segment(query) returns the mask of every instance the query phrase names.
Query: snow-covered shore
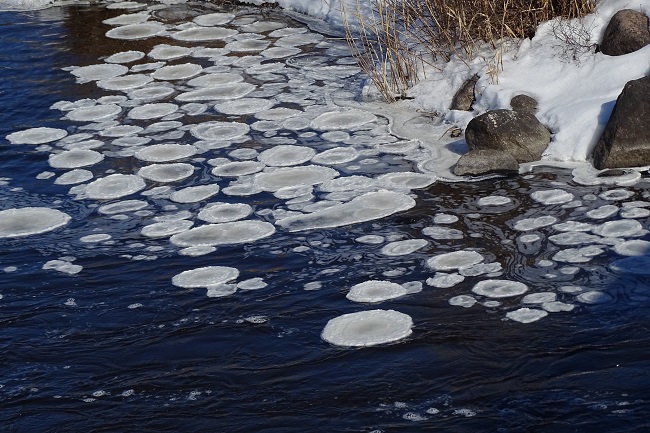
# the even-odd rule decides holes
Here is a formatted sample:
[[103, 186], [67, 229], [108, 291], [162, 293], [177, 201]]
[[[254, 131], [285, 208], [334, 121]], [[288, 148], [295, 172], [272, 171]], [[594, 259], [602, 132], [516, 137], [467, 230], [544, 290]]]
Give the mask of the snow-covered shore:
[[[558, 39], [551, 23], [543, 23], [532, 40], [523, 40], [503, 52], [502, 67], [497, 77], [486, 72], [489, 66], [482, 56], [477, 56], [470, 63], [453, 58], [450, 62], [436, 64], [440, 71], [430, 67], [422, 71], [422, 80], [408, 93], [412, 99], [399, 108], [440, 114], [446, 122], [464, 128], [473, 117], [488, 110], [508, 108], [512, 96], [522, 93], [533, 97], [539, 102], [537, 116], [553, 133], [552, 140], [542, 159], [547, 161], [570, 162], [588, 162], [595, 145], [608, 119], [616, 99], [626, 82], [643, 77], [650, 72], [650, 46], [625, 56], [612, 57], [589, 50], [573, 54], [573, 47]], [[589, 15], [576, 25], [588, 32], [590, 43], [596, 44], [600, 41], [605, 28], [612, 15], [619, 10], [627, 8], [634, 9], [650, 15], [650, 0], [598, 0], [595, 13]], [[339, 0], [245, 0], [251, 4], [276, 3], [286, 10], [308, 15], [334, 27], [341, 26], [340, 7]], [[476, 86], [476, 101], [471, 112], [448, 110], [454, 93], [473, 74], [481, 76]], [[54, 0], [0, 0], [0, 9], [42, 8]], [[491, 54], [487, 52], [485, 58], [490, 58]], [[346, 0], [355, 4], [357, 0]]]

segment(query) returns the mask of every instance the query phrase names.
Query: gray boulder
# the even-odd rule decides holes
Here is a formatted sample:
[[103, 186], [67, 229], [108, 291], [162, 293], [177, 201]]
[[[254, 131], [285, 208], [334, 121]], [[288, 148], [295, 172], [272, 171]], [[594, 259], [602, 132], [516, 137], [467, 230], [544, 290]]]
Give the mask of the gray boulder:
[[538, 120], [535, 115], [527, 111], [494, 110], [485, 113], [471, 120], [468, 125], [465, 132], [465, 139], [470, 150], [483, 150], [487, 149], [504, 151], [511, 154], [519, 163], [530, 162], [539, 160], [550, 141], [550, 132]]
[[650, 164], [650, 76], [628, 82], [617, 99], [609, 120], [594, 150], [593, 159], [594, 166], [599, 169], [646, 166]]
[[472, 105], [475, 100], [475, 86], [479, 78], [479, 75], [475, 75], [468, 80], [467, 80], [454, 96], [451, 104], [450, 109], [455, 110], [467, 111], [471, 110]]
[[510, 153], [500, 150], [495, 150], [485, 149], [483, 150], [471, 150], [460, 158], [454, 168], [454, 174], [459, 176], [472, 175], [478, 175], [490, 173], [518, 172], [519, 166], [518, 162]]
[[627, 54], [639, 50], [650, 43], [649, 21], [647, 16], [640, 12], [629, 9], [625, 9], [617, 12], [611, 19], [605, 31], [600, 47], [601, 52], [607, 55], [616, 56]]
[[512, 109], [516, 111], [528, 111], [534, 114], [537, 110], [538, 102], [533, 98], [527, 95], [523, 94], [518, 94], [511, 98], [510, 104]]

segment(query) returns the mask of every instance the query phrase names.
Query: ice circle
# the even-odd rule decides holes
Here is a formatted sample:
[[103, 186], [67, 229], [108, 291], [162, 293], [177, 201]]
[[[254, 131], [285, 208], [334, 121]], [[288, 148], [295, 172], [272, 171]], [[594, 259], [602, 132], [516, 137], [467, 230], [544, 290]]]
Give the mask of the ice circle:
[[432, 174], [428, 174], [408, 172], [394, 172], [381, 175], [376, 180], [382, 184], [388, 189], [420, 189], [428, 187], [436, 181], [437, 177]]
[[128, 118], [136, 120], [144, 120], [160, 118], [178, 111], [178, 105], [171, 103], [151, 103], [133, 108], [128, 114]]
[[304, 146], [286, 145], [279, 145], [261, 152], [258, 157], [258, 160], [269, 166], [276, 166], [280, 167], [297, 165], [309, 161], [316, 153], [316, 151], [309, 147]]
[[52, 142], [63, 138], [68, 135], [67, 131], [58, 128], [40, 127], [32, 128], [25, 130], [12, 133], [6, 136], [6, 139], [12, 144], [42, 144]]
[[409, 336], [412, 332], [413, 322], [409, 315], [393, 310], [371, 310], [346, 314], [329, 320], [321, 334], [323, 340], [334, 345], [348, 347], [367, 347], [397, 341]]
[[212, 174], [216, 176], [227, 177], [236, 177], [243, 176], [260, 172], [265, 166], [263, 163], [255, 161], [236, 161], [223, 164], [216, 167], [212, 170]]
[[427, 261], [427, 266], [432, 269], [437, 271], [452, 270], [467, 268], [482, 262], [484, 258], [482, 255], [474, 251], [453, 251], [455, 252], [446, 253], [435, 256], [431, 258]]
[[136, 152], [134, 156], [138, 159], [149, 162], [167, 162], [187, 158], [195, 154], [197, 150], [194, 146], [171, 143], [167, 144], [158, 144], [146, 147]]
[[172, 285], [183, 288], [206, 288], [206, 287], [225, 283], [235, 279], [239, 276], [239, 270], [233, 267], [219, 266], [206, 266], [182, 272], [176, 275], [172, 279]]
[[[244, 80], [244, 78], [240, 73], [228, 72], [222, 73], [213, 73], [194, 78], [187, 82], [188, 85], [194, 87], [212, 87], [238, 83]], [[272, 103], [271, 101], [261, 100], [260, 98], [259, 102], [263, 101]]]
[[268, 109], [275, 105], [275, 102], [271, 100], [259, 98], [242, 98], [216, 104], [215, 109], [223, 114], [232, 115], [238, 115], [253, 114], [259, 111]]
[[533, 309], [524, 307], [510, 312], [506, 313], [506, 317], [511, 320], [526, 324], [534, 322], [548, 315], [547, 311], [537, 309]]
[[203, 69], [200, 65], [191, 63], [180, 64], [165, 66], [155, 71], [152, 75], [153, 78], [157, 80], [179, 80], [191, 78], [201, 73]]
[[171, 241], [174, 245], [184, 247], [207, 246], [230, 245], [253, 242], [257, 240], [271, 236], [275, 231], [275, 227], [268, 222], [244, 220], [245, 221], [238, 221], [215, 224], [210, 224], [194, 228], [182, 233], [172, 236]]
[[522, 294], [528, 291], [528, 286], [520, 282], [505, 280], [494, 279], [492, 280], [483, 280], [474, 285], [471, 292], [490, 298], [503, 298], [517, 296]]
[[219, 192], [219, 186], [215, 184], [208, 185], [203, 185], [187, 187], [180, 190], [176, 191], [170, 196], [170, 200], [177, 203], [196, 203], [207, 199], [215, 195]]
[[525, 231], [536, 230], [536, 229], [554, 224], [558, 219], [550, 215], [546, 215], [538, 217], [530, 218], [526, 218], [516, 221], [513, 227], [516, 230], [521, 231]]
[[93, 165], [103, 160], [104, 159], [104, 155], [98, 152], [91, 150], [80, 149], [78, 150], [71, 150], [62, 152], [58, 154], [50, 155], [48, 162], [50, 166], [54, 168], [71, 169]]
[[276, 224], [291, 232], [314, 229], [336, 227], [384, 218], [398, 212], [408, 210], [415, 206], [415, 200], [404, 194], [386, 191], [368, 193], [354, 198], [349, 202], [334, 206], [308, 214], [289, 216], [278, 220]]
[[188, 177], [194, 173], [195, 168], [193, 165], [185, 163], [170, 163], [168, 164], [153, 164], [143, 167], [138, 171], [138, 175], [145, 179], [162, 183], [179, 181]]
[[200, 219], [209, 223], [222, 223], [236, 221], [247, 217], [252, 214], [253, 210], [250, 205], [242, 203], [211, 203], [199, 212], [197, 216]]
[[140, 176], [134, 175], [116, 174], [112, 174], [105, 177], [97, 179], [86, 186], [85, 191], [88, 198], [95, 199], [114, 199], [126, 196], [142, 190], [147, 186], [145, 182]]
[[473, 297], [468, 295], [459, 295], [453, 297], [449, 299], [448, 303], [451, 305], [456, 306], [460, 306], [464, 308], [469, 308], [476, 304], [477, 300]]
[[512, 202], [511, 198], [505, 196], [495, 195], [489, 195], [491, 196], [482, 197], [476, 202], [480, 206], [500, 206], [505, 205]]
[[359, 154], [357, 150], [353, 148], [343, 147], [339, 147], [326, 150], [315, 155], [311, 160], [313, 162], [318, 164], [327, 165], [333, 165], [342, 164], [353, 161], [358, 158]]
[[11, 238], [35, 235], [45, 233], [66, 225], [70, 222], [71, 218], [68, 214], [55, 209], [44, 207], [25, 207], [21, 208], [8, 209], [0, 211], [0, 238]]
[[574, 198], [573, 194], [563, 190], [559, 189], [552, 189], [550, 190], [536, 191], [531, 194], [531, 198], [536, 201], [542, 203], [546, 205], [559, 204], [570, 202]]
[[348, 109], [346, 110], [334, 111], [321, 114], [312, 121], [311, 125], [314, 129], [326, 131], [333, 130], [350, 130], [371, 122], [375, 121], [376, 117], [374, 114], [364, 111], [353, 109]]
[[146, 226], [141, 229], [141, 234], [146, 237], [155, 238], [169, 237], [175, 234], [183, 232], [189, 229], [193, 226], [193, 222], [186, 220], [171, 220], [169, 221], [163, 221], [151, 224]]
[[392, 242], [384, 246], [381, 250], [381, 254], [389, 256], [398, 256], [407, 255], [412, 253], [420, 249], [425, 247], [428, 243], [428, 241], [421, 239], [411, 239], [405, 240]]
[[641, 223], [635, 220], [625, 219], [627, 220], [622, 220], [608, 221], [598, 226], [592, 230], [594, 233], [604, 237], [622, 237], [626, 236], [635, 237], [644, 235], [647, 231], [643, 229]]
[[172, 34], [171, 37], [176, 40], [192, 42], [197, 41], [211, 41], [225, 39], [233, 36], [238, 33], [236, 30], [219, 27], [195, 27], [193, 28], [189, 28]]
[[326, 167], [311, 165], [306, 166], [284, 167], [272, 171], [256, 174], [254, 181], [256, 185], [264, 191], [276, 191], [282, 188], [287, 187], [301, 185], [315, 185], [332, 179], [338, 176], [339, 172], [333, 169]]
[[193, 52], [192, 48], [185, 47], [175, 46], [165, 44], [161, 44], [154, 47], [148, 54], [149, 57], [156, 60], [171, 60], [181, 58], [189, 55]]
[[216, 12], [197, 16], [193, 20], [196, 24], [209, 27], [212, 26], [220, 26], [228, 23], [234, 19], [236, 16], [230, 13], [220, 12]]
[[97, 64], [95, 65], [90, 65], [76, 68], [71, 71], [72, 74], [82, 81], [90, 81], [103, 80], [123, 75], [129, 71], [129, 68], [123, 65], [115, 64]]
[[106, 104], [104, 105], [96, 105], [92, 106], [75, 108], [67, 114], [68, 119], [75, 121], [85, 122], [94, 121], [101, 121], [109, 119], [118, 115], [123, 110], [120, 106], [113, 104]]
[[650, 241], [640, 240], [628, 240], [630, 241], [625, 241], [614, 246], [614, 251], [618, 254], [625, 256], [650, 256]]
[[349, 300], [354, 302], [369, 303], [376, 303], [399, 297], [407, 294], [407, 290], [401, 285], [387, 281], [372, 280], [357, 284], [351, 287], [346, 297]]
[[165, 27], [163, 24], [156, 22], [142, 22], [144, 23], [129, 24], [122, 26], [116, 27], [106, 32], [106, 37], [116, 39], [133, 40], [150, 38], [159, 34], [165, 31]]
[[112, 55], [103, 60], [107, 63], [130, 63], [142, 59], [144, 56], [144, 52], [131, 50], [130, 51], [120, 52]]
[[133, 74], [129, 75], [110, 78], [103, 80], [101, 80], [96, 83], [98, 87], [106, 90], [127, 91], [141, 87], [153, 81], [153, 78], [147, 75], [139, 74]]
[[201, 123], [195, 126], [191, 127], [190, 132], [193, 136], [201, 140], [214, 141], [224, 141], [236, 139], [248, 134], [250, 128], [247, 124], [235, 122], [226, 122], [213, 121]]

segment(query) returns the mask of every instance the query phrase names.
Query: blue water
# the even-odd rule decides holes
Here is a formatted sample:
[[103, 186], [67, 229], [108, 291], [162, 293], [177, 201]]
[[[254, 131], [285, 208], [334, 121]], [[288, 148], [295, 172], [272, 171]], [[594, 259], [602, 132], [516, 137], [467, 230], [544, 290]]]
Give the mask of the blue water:
[[[579, 267], [573, 276], [556, 271], [563, 265], [539, 266], [539, 260], [551, 258], [558, 248], [545, 239], [531, 252], [519, 248], [511, 222], [519, 216], [555, 215], [559, 220], [581, 219], [582, 211], [535, 203], [529, 193], [559, 185], [579, 198], [613, 188], [604, 186], [579, 186], [566, 171], [539, 168], [533, 175], [457, 184], [438, 182], [426, 190], [416, 190], [417, 204], [413, 209], [380, 220], [333, 229], [289, 233], [279, 230], [271, 237], [253, 244], [225, 247], [203, 257], [182, 257], [167, 239], [153, 240], [139, 236], [139, 227], [152, 221], [147, 215], [119, 221], [98, 214], [93, 200], [75, 200], [66, 187], [35, 176], [51, 169], [47, 163], [48, 152], [34, 146], [9, 144], [3, 137], [18, 130], [46, 125], [76, 132], [77, 126], [49, 108], [55, 101], [102, 97], [107, 93], [90, 84], [77, 84], [65, 66], [92, 64], [119, 50], [148, 49], [158, 41], [107, 41], [101, 20], [121, 13], [98, 6], [78, 6], [23, 13], [0, 13], [0, 178], [0, 207], [49, 206], [66, 212], [74, 218], [66, 228], [28, 238], [0, 239], [0, 429], [9, 432], [127, 431], [310, 432], [352, 431], [367, 432], [645, 432], [650, 430], [650, 363], [648, 359], [650, 294], [647, 277], [614, 274], [606, 266], [619, 257], [610, 250]], [[470, 277], [450, 290], [424, 286], [423, 291], [371, 307], [344, 299], [349, 287], [366, 279], [388, 279], [382, 272], [396, 270], [391, 282], [423, 282], [434, 274], [423, 265], [433, 255], [464, 248], [478, 249], [487, 259], [503, 264], [503, 278], [523, 280], [536, 291], [555, 291], [563, 285], [583, 286], [610, 294], [611, 301], [589, 306], [560, 293], [560, 298], [577, 306], [570, 312], [555, 313], [528, 325], [504, 319], [505, 312], [516, 308], [519, 299], [505, 301], [501, 307], [454, 307], [447, 303], [452, 296], [466, 294], [481, 277]], [[411, 336], [399, 342], [362, 349], [338, 348], [319, 339], [326, 321], [339, 315], [373, 308], [394, 309], [410, 315], [416, 324]], [[237, 267], [243, 279], [261, 277], [269, 286], [257, 291], [241, 291], [224, 298], [207, 298], [204, 290], [173, 287], [171, 277], [187, 269], [215, 265]], [[379, 254], [379, 247], [354, 241], [365, 234], [430, 240], [429, 246], [407, 256], [389, 257]], [[440, 212], [460, 217], [450, 226], [466, 234], [462, 240], [431, 240], [420, 234]], [[41, 268], [45, 262], [67, 256], [84, 269], [75, 276]], [[491, 194], [512, 196], [513, 204], [494, 210], [476, 205], [476, 197]], [[110, 233], [115, 243], [82, 245], [77, 239], [91, 233]], [[278, 206], [271, 194], [257, 194], [244, 200], [258, 209]], [[629, 200], [647, 200], [647, 182], [625, 188], [635, 194]], [[303, 284], [320, 280], [322, 289], [306, 292]], [[397, 160], [385, 170], [402, 170], [410, 164]], [[150, 208], [155, 213], [168, 202], [153, 199]], [[194, 182], [199, 185], [210, 167], [204, 167]], [[591, 209], [607, 203], [599, 199], [588, 204]], [[536, 231], [545, 236], [554, 232], [548, 227]], [[650, 228], [647, 217], [639, 219], [645, 229]], [[293, 248], [307, 245], [310, 249], [296, 253]], [[196, 211], [200, 205], [178, 206]]]

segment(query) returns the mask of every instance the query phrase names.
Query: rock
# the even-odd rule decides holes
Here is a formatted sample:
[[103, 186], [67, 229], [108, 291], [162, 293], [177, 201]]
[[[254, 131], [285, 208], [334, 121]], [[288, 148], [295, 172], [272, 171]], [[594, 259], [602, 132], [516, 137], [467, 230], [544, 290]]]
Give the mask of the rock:
[[466, 142], [470, 150], [485, 149], [499, 150], [508, 152], [520, 163], [539, 160], [550, 141], [550, 133], [547, 128], [542, 125], [533, 114], [527, 111], [494, 110], [485, 113], [471, 120], [467, 126], [465, 133]]
[[639, 50], [650, 43], [649, 21], [647, 16], [640, 12], [629, 9], [625, 9], [617, 12], [611, 19], [605, 31], [600, 47], [601, 52], [606, 55], [615, 56], [627, 54]]
[[519, 165], [516, 159], [509, 153], [505, 151], [485, 149], [486, 150], [471, 150], [460, 158], [454, 168], [454, 174], [459, 176], [470, 175], [477, 175], [496, 172], [502, 173], [505, 172], [518, 172]]
[[635, 167], [650, 165], [650, 101], [648, 97], [650, 93], [650, 76], [635, 80], [629, 81], [617, 99], [609, 120], [594, 150], [593, 159], [594, 166], [599, 169], [612, 168]]
[[470, 111], [473, 104], [475, 100], [475, 86], [479, 78], [479, 75], [475, 75], [466, 81], [453, 97], [450, 109], [453, 110]]
[[537, 111], [538, 102], [533, 98], [527, 95], [523, 94], [515, 95], [511, 100], [510, 105], [513, 110], [518, 111], [527, 111], [533, 113]]

